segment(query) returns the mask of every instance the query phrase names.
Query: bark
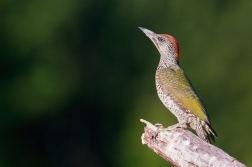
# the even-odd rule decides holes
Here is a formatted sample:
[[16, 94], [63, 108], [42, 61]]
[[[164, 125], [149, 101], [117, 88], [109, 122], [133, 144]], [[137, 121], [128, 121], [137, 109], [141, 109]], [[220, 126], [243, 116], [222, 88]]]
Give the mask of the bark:
[[142, 135], [142, 143], [148, 146], [152, 150], [167, 161], [175, 166], [180, 167], [240, 167], [245, 167], [245, 165], [240, 162], [233, 157], [232, 157], [222, 150], [213, 145], [206, 142], [195, 135], [191, 132], [187, 130], [179, 128], [171, 131], [164, 131], [160, 130], [157, 134], [157, 127], [146, 121], [142, 119], [140, 121], [146, 124], [146, 126], [144, 129], [145, 132]]

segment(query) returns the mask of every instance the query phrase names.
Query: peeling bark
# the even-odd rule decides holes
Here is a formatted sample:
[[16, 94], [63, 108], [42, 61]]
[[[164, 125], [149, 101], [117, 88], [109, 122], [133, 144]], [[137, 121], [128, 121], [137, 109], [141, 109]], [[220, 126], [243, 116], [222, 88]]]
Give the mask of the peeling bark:
[[152, 150], [167, 161], [175, 166], [180, 167], [245, 167], [245, 165], [240, 162], [223, 151], [215, 146], [208, 143], [198, 137], [191, 132], [187, 130], [179, 128], [171, 131], [161, 131], [157, 133], [157, 127], [146, 121], [142, 119], [140, 121], [146, 124], [146, 126], [144, 129], [145, 132], [142, 135], [142, 143], [148, 146]]

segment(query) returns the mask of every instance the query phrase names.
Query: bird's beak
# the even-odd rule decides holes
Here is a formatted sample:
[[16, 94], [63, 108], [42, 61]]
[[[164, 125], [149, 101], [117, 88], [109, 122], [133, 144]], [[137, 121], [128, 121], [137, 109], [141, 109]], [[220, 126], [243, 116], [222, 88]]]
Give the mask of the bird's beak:
[[153, 43], [154, 43], [158, 50], [160, 50], [159, 44], [158, 43], [156, 39], [157, 38], [157, 34], [145, 28], [141, 27], [138, 28], [145, 33], [147, 37], [149, 37]]
[[138, 28], [146, 34], [146, 36], [148, 36], [151, 40], [152, 38], [152, 37], [156, 35], [155, 33], [145, 28], [141, 27]]

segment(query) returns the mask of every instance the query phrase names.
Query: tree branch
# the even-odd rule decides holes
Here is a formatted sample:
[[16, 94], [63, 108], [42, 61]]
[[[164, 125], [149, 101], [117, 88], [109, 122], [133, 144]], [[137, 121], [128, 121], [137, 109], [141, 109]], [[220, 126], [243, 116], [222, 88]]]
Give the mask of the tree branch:
[[175, 166], [180, 167], [192, 167], [196, 166], [201, 167], [244, 167], [246, 166], [234, 158], [230, 156], [222, 150], [213, 145], [210, 144], [201, 139], [190, 131], [179, 128], [172, 131], [161, 131], [157, 133], [157, 127], [146, 121], [142, 119], [140, 121], [146, 124], [146, 126], [144, 129], [145, 132], [142, 135], [142, 143], [146, 145], [160, 156]]

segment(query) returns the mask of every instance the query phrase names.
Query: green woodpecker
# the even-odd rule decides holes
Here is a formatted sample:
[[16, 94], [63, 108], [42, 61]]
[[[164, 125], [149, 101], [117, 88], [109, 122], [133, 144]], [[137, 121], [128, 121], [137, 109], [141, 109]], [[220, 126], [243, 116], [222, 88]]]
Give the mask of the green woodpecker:
[[151, 40], [154, 44], [158, 50], [160, 54], [160, 60], [156, 72], [156, 77], [155, 75], [157, 93], [159, 97], [162, 102], [177, 118], [179, 123], [166, 128], [168, 130], [172, 130], [178, 127], [183, 128], [189, 127], [195, 130], [198, 136], [209, 143], [211, 143], [211, 138], [214, 142], [217, 134], [211, 126], [210, 119], [206, 109], [203, 103], [195, 91], [191, 83], [179, 65], [179, 47], [178, 43], [175, 38], [169, 35], [165, 34], [157, 34], [145, 28], [139, 27]]

